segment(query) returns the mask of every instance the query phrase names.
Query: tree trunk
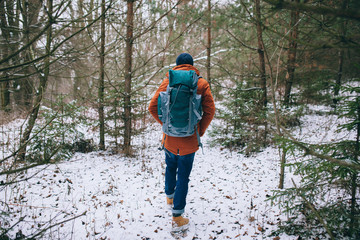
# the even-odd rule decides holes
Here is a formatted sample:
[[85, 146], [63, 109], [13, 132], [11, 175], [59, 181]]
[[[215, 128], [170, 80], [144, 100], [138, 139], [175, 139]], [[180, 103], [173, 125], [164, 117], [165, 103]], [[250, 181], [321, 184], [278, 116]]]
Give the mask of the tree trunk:
[[285, 176], [285, 172], [286, 156], [286, 152], [284, 148], [280, 149], [282, 150], [278, 150], [282, 152], [281, 153], [280, 156], [281, 154], [280, 169], [280, 173], [279, 186], [277, 186], [281, 189], [283, 189], [284, 185]]
[[127, 0], [127, 4], [126, 35], [125, 61], [125, 82], [124, 113], [124, 153], [127, 155], [131, 155], [131, 115], [131, 108], [132, 110], [131, 101], [131, 92], [132, 70], [132, 62], [133, 40], [133, 27], [134, 9], [133, 11], [134, 0]]
[[[357, 212], [356, 210], [357, 200], [357, 191], [358, 187], [357, 182], [357, 178], [358, 172], [356, 171], [352, 173], [351, 186], [351, 204], [350, 229], [350, 233], [353, 234], [358, 235], [355, 237], [359, 237], [360, 233], [355, 231], [358, 225], [358, 216], [356, 216]], [[359, 159], [360, 141], [360, 97], [358, 97], [356, 103], [357, 101], [357, 125], [356, 123], [357, 130], [356, 141], [355, 150], [355, 154], [354, 159], [356, 163], [359, 163]]]
[[[0, 1], [0, 29], [1, 27], [2, 36], [7, 44], [1, 44], [1, 53], [0, 57], [5, 59], [8, 55], [9, 51], [8, 46], [9, 48], [10, 40], [9, 25], [6, 16], [5, 10], [4, 1]], [[10, 102], [9, 82], [0, 82], [0, 109], [4, 110], [9, 104]], [[7, 76], [7, 75], [6, 71], [1, 74], [2, 75], [2, 79], [6, 80]]]
[[[23, 21], [24, 41], [25, 46], [37, 33], [39, 29], [38, 20], [39, 14], [42, 7], [42, 1], [34, 0], [24, 0], [16, 2], [21, 5], [20, 9], [22, 16]], [[30, 108], [33, 101], [33, 97], [34, 91], [33, 81], [30, 76], [23, 79], [15, 81], [15, 87], [16, 91], [14, 94], [14, 99], [18, 105], [23, 106]], [[23, 58], [24, 62], [27, 62], [31, 60], [35, 51], [36, 47], [36, 42], [34, 42], [29, 48], [24, 51], [24, 54], [19, 58]], [[23, 70], [24, 76], [28, 76], [35, 71], [32, 66], [25, 66]]]
[[255, 7], [256, 27], [257, 32], [258, 48], [259, 60], [260, 68], [259, 66], [260, 72], [260, 86], [262, 90], [262, 94], [260, 102], [261, 102], [264, 107], [266, 107], [267, 103], [267, 94], [266, 81], [265, 60], [264, 49], [262, 35], [262, 26], [261, 19], [260, 4], [260, 0], [255, 0]]
[[[1, 83], [0, 84], [0, 109], [2, 110], [6, 110], [10, 103], [10, 95], [9, 86], [9, 82], [3, 82]], [[6, 75], [5, 78], [6, 80]]]
[[342, 76], [343, 74], [343, 69], [344, 55], [344, 51], [345, 50], [341, 49], [338, 54], [338, 69], [336, 81], [334, 88], [334, 97], [333, 101], [335, 105], [337, 103], [337, 99], [335, 98], [339, 95], [340, 89]]
[[208, 18], [207, 35], [207, 59], [206, 63], [207, 75], [207, 80], [211, 88], [211, 51], [211, 0], [208, 0]]
[[[46, 55], [45, 60], [44, 72], [39, 72], [40, 82], [37, 92], [36, 98], [28, 120], [26, 128], [20, 141], [20, 146], [21, 148], [16, 159], [21, 161], [25, 160], [26, 150], [27, 144], [36, 121], [43, 97], [45, 92], [49, 74], [50, 72], [50, 54], [51, 50], [52, 32], [52, 27], [51, 25], [47, 31], [46, 44]], [[53, 0], [47, 0], [48, 9], [49, 21], [51, 24], [53, 21], [52, 17], [53, 11]]]
[[102, 0], [101, 6], [102, 14], [103, 14], [101, 18], [101, 38], [100, 59], [100, 74], [98, 90], [99, 105], [98, 109], [99, 115], [100, 137], [100, 139], [99, 146], [100, 150], [105, 150], [105, 131], [104, 110], [104, 88], [105, 64], [105, 11], [105, 0]]
[[[337, 97], [339, 95], [343, 73], [344, 55], [344, 50], [342, 49], [340, 49], [338, 55], [338, 69], [336, 81], [334, 88], [334, 96], [333, 103], [336, 104], [338, 100]], [[339, 30], [341, 37], [345, 39], [346, 33], [346, 28], [347, 22], [346, 20], [342, 20], [344, 21], [340, 24], [340, 28]], [[342, 9], [345, 10], [348, 8], [348, 0], [344, 0], [342, 5]]]
[[[292, 10], [291, 13], [290, 21], [290, 25], [291, 31], [290, 29], [289, 46], [288, 52], [287, 73], [287, 77], [285, 85], [284, 102], [285, 106], [290, 104], [290, 99], [291, 91], [294, 79], [295, 66], [296, 60], [297, 47], [298, 29], [299, 12], [297, 11]], [[300, 1], [298, 0], [294, 0], [298, 3]]]

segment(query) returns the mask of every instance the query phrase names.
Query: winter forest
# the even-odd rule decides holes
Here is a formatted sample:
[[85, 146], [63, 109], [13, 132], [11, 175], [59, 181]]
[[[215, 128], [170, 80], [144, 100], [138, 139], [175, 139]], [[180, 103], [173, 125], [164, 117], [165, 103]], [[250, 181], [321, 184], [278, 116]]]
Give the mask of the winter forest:
[[[249, 239], [360, 239], [360, 0], [195, 0], [0, 0], [0, 239]], [[196, 154], [190, 178], [185, 214], [191, 220], [189, 229], [176, 235], [171, 230], [171, 211], [166, 204], [164, 189], [165, 155], [160, 149], [162, 134], [161, 125], [148, 113], [149, 102], [169, 70], [176, 66], [176, 56], [185, 52], [193, 55], [194, 65], [209, 84], [215, 101], [216, 113], [202, 140], [204, 146]]]

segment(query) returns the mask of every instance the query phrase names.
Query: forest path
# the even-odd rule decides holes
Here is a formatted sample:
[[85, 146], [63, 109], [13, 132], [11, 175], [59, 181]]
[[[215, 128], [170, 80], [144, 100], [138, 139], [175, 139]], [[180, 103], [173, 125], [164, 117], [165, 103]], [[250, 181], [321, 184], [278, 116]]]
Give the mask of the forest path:
[[[137, 157], [129, 158], [107, 152], [77, 153], [70, 160], [51, 165], [31, 179], [8, 190], [8, 202], [20, 205], [16, 207], [26, 218], [26, 224], [22, 225], [23, 233], [27, 235], [34, 231], [34, 224], [38, 222], [59, 221], [87, 212], [86, 214], [73, 221], [57, 226], [47, 234], [46, 239], [82, 239], [173, 239], [170, 233], [171, 225], [171, 210], [166, 205], [164, 189], [164, 152], [158, 150], [161, 131], [148, 130], [143, 136], [137, 137], [134, 141], [137, 151]], [[280, 219], [286, 219], [278, 213], [278, 208], [266, 200], [266, 196], [272, 194], [270, 189], [276, 189], [278, 182], [278, 151], [274, 148], [268, 148], [254, 156], [247, 157], [243, 155], [206, 144], [207, 137], [202, 139], [205, 144], [203, 154], [200, 149], [196, 154], [192, 173], [190, 179], [186, 210], [186, 216], [190, 218], [191, 227], [184, 239], [273, 239], [269, 235]], [[28, 175], [36, 172], [40, 169], [31, 169]], [[293, 239], [283, 235], [280, 239]], [[19, 199], [14, 202], [11, 197]]]

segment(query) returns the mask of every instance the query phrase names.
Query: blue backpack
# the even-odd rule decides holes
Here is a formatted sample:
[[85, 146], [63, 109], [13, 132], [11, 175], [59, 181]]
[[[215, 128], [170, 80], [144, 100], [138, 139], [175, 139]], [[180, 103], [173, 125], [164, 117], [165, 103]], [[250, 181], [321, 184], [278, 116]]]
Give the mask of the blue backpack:
[[202, 118], [201, 95], [197, 94], [197, 84], [199, 78], [194, 70], [169, 70], [169, 84], [165, 92], [160, 92], [158, 100], [158, 115], [163, 124], [162, 130], [166, 135], [176, 137], [183, 137], [192, 136], [196, 132], [199, 145], [201, 147], [200, 137], [197, 128], [197, 124]]

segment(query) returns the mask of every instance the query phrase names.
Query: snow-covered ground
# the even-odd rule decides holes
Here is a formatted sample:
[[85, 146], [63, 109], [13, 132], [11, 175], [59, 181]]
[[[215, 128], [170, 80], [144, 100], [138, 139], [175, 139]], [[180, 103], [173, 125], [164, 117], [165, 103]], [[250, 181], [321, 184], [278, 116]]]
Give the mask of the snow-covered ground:
[[[20, 230], [27, 236], [41, 228], [59, 223], [45, 234], [44, 239], [173, 239], [179, 237], [171, 235], [171, 210], [166, 204], [164, 189], [164, 152], [158, 150], [161, 133], [160, 127], [155, 123], [149, 126], [145, 134], [134, 140], [137, 151], [136, 157], [129, 158], [104, 152], [94, 152], [86, 154], [77, 153], [70, 160], [29, 170], [24, 178], [37, 174], [28, 180], [0, 189], [0, 207], [15, 213], [9, 225], [15, 224], [22, 216], [24, 220], [15, 226], [9, 234], [12, 238]], [[189, 231], [180, 239], [274, 239], [268, 236], [272, 230], [277, 229], [277, 223], [286, 219], [277, 206], [266, 200], [268, 195], [272, 195], [272, 190], [277, 189], [279, 178], [279, 151], [274, 147], [268, 147], [262, 152], [249, 157], [218, 147], [209, 147], [209, 144], [204, 144], [204, 154], [201, 150], [196, 153], [190, 184], [185, 215], [190, 218], [191, 224]], [[294, 131], [297, 135], [306, 136], [302, 140], [314, 141], [327, 139], [332, 142], [335, 138], [336, 116], [309, 115], [303, 118], [301, 130]], [[287, 173], [285, 186], [291, 186], [291, 173]], [[281, 235], [279, 239], [295, 239], [298, 237]], [[69, 222], [64, 221], [77, 215], [82, 215]], [[203, 143], [208, 140], [206, 134]], [[5, 181], [2, 175], [0, 180]]]

